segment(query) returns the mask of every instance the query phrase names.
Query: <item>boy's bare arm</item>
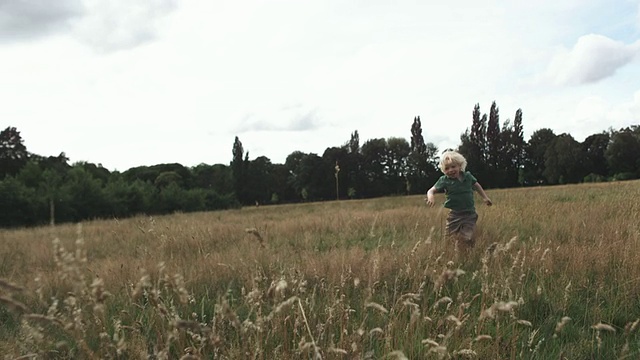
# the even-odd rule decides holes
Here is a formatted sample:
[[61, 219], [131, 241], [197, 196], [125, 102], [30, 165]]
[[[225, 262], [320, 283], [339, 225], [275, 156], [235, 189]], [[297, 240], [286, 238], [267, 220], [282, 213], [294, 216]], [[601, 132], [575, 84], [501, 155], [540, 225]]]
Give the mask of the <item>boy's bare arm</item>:
[[493, 205], [492, 204], [492, 202], [490, 198], [489, 198], [480, 184], [481, 183], [476, 182], [473, 186], [474, 186], [475, 190], [480, 194], [483, 199], [484, 203], [489, 206]]
[[435, 196], [434, 196], [437, 191], [435, 187], [436, 186], [432, 187], [427, 191], [427, 196], [425, 200], [426, 202], [429, 206], [433, 206], [435, 203]]

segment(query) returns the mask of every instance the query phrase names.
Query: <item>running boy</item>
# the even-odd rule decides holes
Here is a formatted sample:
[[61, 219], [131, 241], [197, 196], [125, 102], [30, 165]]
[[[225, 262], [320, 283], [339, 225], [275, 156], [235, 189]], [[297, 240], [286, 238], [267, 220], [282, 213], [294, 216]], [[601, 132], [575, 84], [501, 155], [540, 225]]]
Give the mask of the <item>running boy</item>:
[[426, 201], [429, 206], [435, 205], [435, 193], [439, 193], [444, 192], [446, 197], [444, 206], [450, 210], [446, 223], [446, 227], [447, 235], [455, 238], [457, 247], [463, 251], [473, 246], [475, 241], [473, 235], [475, 230], [478, 217], [475, 208], [473, 190], [478, 192], [486, 205], [491, 206], [492, 202], [474, 176], [469, 172], [465, 171], [467, 163], [466, 159], [459, 153], [454, 151], [447, 151], [442, 155], [439, 166], [441, 170], [445, 175], [441, 176], [434, 186], [427, 191], [427, 196]]

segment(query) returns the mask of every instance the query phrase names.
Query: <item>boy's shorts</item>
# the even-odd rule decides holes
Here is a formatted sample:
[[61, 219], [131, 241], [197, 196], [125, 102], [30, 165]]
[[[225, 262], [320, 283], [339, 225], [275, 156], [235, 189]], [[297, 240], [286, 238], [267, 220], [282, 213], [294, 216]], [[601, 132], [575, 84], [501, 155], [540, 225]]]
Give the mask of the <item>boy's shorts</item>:
[[469, 242], [473, 242], [473, 236], [476, 226], [478, 215], [475, 211], [455, 211], [451, 210], [446, 221], [446, 230], [448, 236], [457, 235], [463, 240]]

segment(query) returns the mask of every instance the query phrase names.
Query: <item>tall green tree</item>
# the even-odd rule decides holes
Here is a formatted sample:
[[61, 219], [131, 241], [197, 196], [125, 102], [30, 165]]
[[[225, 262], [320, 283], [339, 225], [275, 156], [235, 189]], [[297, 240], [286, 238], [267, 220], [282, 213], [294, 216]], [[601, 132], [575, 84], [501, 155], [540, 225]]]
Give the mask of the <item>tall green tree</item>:
[[[54, 214], [53, 204], [54, 198], [46, 189], [50, 182], [47, 172], [51, 172], [53, 170], [43, 170], [43, 168], [39, 162], [39, 158], [35, 156], [31, 156], [28, 162], [15, 177], [17, 181], [18, 181], [31, 190], [35, 192], [35, 202], [33, 205], [32, 203], [36, 218], [35, 223], [42, 224], [46, 223], [47, 215], [48, 213], [50, 223], [53, 224]], [[59, 185], [60, 181], [58, 181], [58, 187]]]
[[29, 160], [16, 176], [16, 180], [17, 179], [26, 186], [33, 189], [38, 189], [39, 185], [42, 180], [42, 176], [43, 170], [39, 164], [38, 161], [31, 157]]
[[154, 171], [159, 175], [166, 172], [171, 172], [175, 173], [179, 176], [180, 180], [180, 186], [186, 189], [191, 189], [193, 184], [192, 175], [190, 169], [178, 163], [164, 163], [151, 166], [150, 169]]
[[273, 165], [270, 159], [264, 156], [260, 156], [249, 162], [247, 176], [247, 186], [245, 192], [247, 197], [260, 204], [267, 204], [271, 202], [271, 199], [274, 192], [273, 175]]
[[111, 173], [108, 169], [104, 168], [101, 164], [97, 164], [91, 163], [85, 161], [81, 161], [74, 164], [77, 167], [81, 167], [94, 178], [100, 180], [103, 185], [107, 183], [110, 177]]
[[[503, 146], [500, 134], [500, 129], [499, 110], [495, 100], [491, 106], [487, 125], [486, 138], [486, 162], [494, 180], [498, 180], [498, 174], [500, 171], [500, 153]], [[489, 182], [490, 186], [494, 187], [498, 185], [498, 181], [492, 184], [490, 180]]]
[[296, 196], [295, 201], [299, 201], [303, 198], [301, 196], [304, 186], [302, 177], [300, 173], [300, 168], [303, 157], [307, 155], [300, 151], [295, 151], [288, 155], [285, 161], [285, 167], [288, 173], [288, 185], [293, 189]]
[[160, 189], [165, 188], [171, 184], [176, 184], [179, 188], [184, 188], [184, 183], [183, 179], [181, 175], [174, 171], [164, 171], [159, 174], [154, 181], [154, 185]]
[[26, 164], [29, 158], [29, 154], [21, 136], [19, 131], [14, 127], [7, 127], [6, 129], [0, 132], [0, 180], [7, 176], [15, 176]]
[[425, 143], [421, 123], [420, 116], [414, 118], [411, 128], [411, 143], [410, 152], [407, 161], [407, 173], [408, 187], [407, 191], [411, 194], [423, 193], [430, 185], [436, 181], [438, 175], [437, 166], [437, 156], [438, 148], [432, 143]]
[[193, 186], [197, 188], [213, 190], [219, 194], [229, 194], [234, 191], [233, 176], [231, 167], [223, 164], [216, 164], [212, 165], [200, 164], [191, 169], [193, 181]]
[[388, 195], [389, 193], [387, 184], [388, 180], [389, 160], [387, 142], [385, 138], [374, 138], [366, 141], [362, 146], [362, 150], [363, 162], [362, 171], [365, 177], [366, 184], [361, 193], [362, 197], [368, 198]]
[[467, 170], [474, 174], [479, 179], [483, 179], [482, 182], [485, 187], [494, 187], [493, 179], [495, 174], [490, 174], [490, 167], [488, 162], [487, 123], [487, 115], [480, 112], [480, 105], [476, 104], [472, 112], [472, 124], [471, 129], [468, 128], [460, 137], [460, 144], [457, 149], [468, 161]]
[[36, 216], [36, 198], [34, 190], [26, 186], [13, 177], [8, 176], [0, 181], [0, 216], [0, 227], [6, 228], [15, 227], [29, 226], [38, 224], [38, 220]]
[[341, 169], [339, 176], [341, 176], [340, 180], [344, 185], [345, 190], [344, 194], [350, 198], [356, 198], [361, 196], [366, 184], [365, 176], [362, 169], [363, 167], [363, 158], [360, 143], [360, 139], [357, 129], [351, 135], [350, 141], [346, 144], [347, 156], [340, 161], [339, 165]]
[[46, 157], [36, 156], [31, 156], [32, 159], [37, 162], [43, 171], [41, 180], [38, 187], [38, 193], [48, 201], [48, 207], [49, 221], [50, 225], [54, 225], [58, 219], [63, 222], [70, 221], [73, 217], [73, 212], [69, 200], [69, 194], [60, 190], [66, 178], [68, 173], [72, 168], [68, 163], [69, 160], [64, 152], [56, 156], [50, 156]]
[[410, 145], [404, 138], [394, 137], [387, 138], [387, 148], [388, 168], [387, 172], [388, 190], [392, 194], [408, 194], [410, 187], [408, 181], [408, 160], [411, 149]]
[[413, 118], [413, 122], [411, 125], [411, 146], [409, 150], [409, 155], [407, 159], [407, 192], [410, 194], [415, 194], [424, 192], [428, 185], [431, 179], [426, 179], [430, 174], [431, 163], [429, 163], [430, 157], [429, 153], [427, 151], [427, 145], [422, 134], [422, 122], [419, 115]]
[[[325, 150], [322, 156], [323, 161], [323, 165], [327, 174], [333, 174], [332, 178], [325, 179], [325, 181], [329, 182], [333, 181], [334, 184], [333, 199], [345, 199], [348, 195], [348, 187], [349, 183], [348, 176], [352, 171], [351, 166], [353, 165], [349, 160], [349, 147], [341, 146], [343, 147], [332, 147], [325, 149]], [[334, 172], [330, 172], [332, 168]]]
[[420, 117], [416, 116], [413, 121], [411, 128], [411, 153], [417, 153], [422, 154], [426, 152], [426, 145], [424, 140]]
[[161, 214], [168, 214], [180, 211], [184, 211], [187, 199], [187, 191], [174, 182], [172, 182], [160, 189], [159, 189], [157, 198], [156, 209]]
[[333, 178], [333, 167], [329, 168], [321, 157], [314, 153], [307, 154], [299, 151], [296, 151], [287, 157], [285, 164], [290, 174], [290, 178], [289, 182], [294, 189], [298, 197], [298, 201], [315, 201], [333, 199], [335, 198], [335, 194]]
[[232, 152], [233, 157], [230, 165], [232, 170], [234, 187], [234, 191], [240, 203], [245, 205], [250, 204], [251, 200], [246, 192], [248, 167], [248, 152], [245, 157], [244, 149], [242, 143], [236, 135], [234, 142]]
[[498, 172], [502, 174], [502, 181], [498, 186], [505, 187], [513, 187], [520, 184], [520, 171], [523, 165], [524, 157], [524, 144], [522, 118], [522, 109], [517, 109], [513, 125], [508, 118], [504, 123], [500, 134], [502, 146], [499, 157], [499, 165]]
[[348, 153], [352, 154], [353, 153], [359, 153], [360, 151], [360, 141], [359, 134], [357, 130], [355, 130], [351, 135], [349, 142], [347, 144], [347, 149]]
[[273, 193], [271, 197], [270, 202], [275, 204], [278, 203], [287, 203], [299, 201], [299, 199], [296, 195], [294, 188], [290, 185], [289, 178], [290, 174], [285, 164], [273, 164], [272, 174], [273, 188]]
[[582, 142], [582, 150], [585, 155], [585, 165], [587, 174], [603, 178], [607, 177], [609, 173], [608, 163], [605, 154], [610, 141], [610, 135], [604, 132], [603, 133], [590, 135]]
[[61, 189], [66, 173], [62, 173], [54, 168], [48, 168], [43, 171], [42, 176], [42, 180], [39, 187], [39, 193], [44, 194], [45, 198], [47, 199], [49, 212], [49, 224], [54, 225], [58, 219], [69, 222], [72, 217], [70, 214], [72, 211], [68, 200], [69, 194], [61, 192]]
[[88, 219], [103, 218], [109, 215], [108, 211], [109, 207], [106, 200], [100, 180], [95, 178], [81, 166], [73, 166], [66, 176], [64, 182], [59, 190], [67, 195], [69, 200], [69, 206], [73, 211], [72, 218], [67, 220], [75, 222]]
[[151, 214], [150, 203], [151, 198], [157, 190], [151, 183], [135, 180], [131, 182], [126, 181], [124, 177], [120, 175], [113, 175], [105, 186], [103, 191], [108, 203], [108, 215], [113, 216], [118, 218], [132, 216], [143, 214]]
[[630, 129], [623, 129], [613, 133], [611, 137], [611, 141], [605, 153], [608, 165], [614, 175], [617, 175], [616, 178], [624, 179], [640, 177], [640, 138]]
[[71, 168], [71, 165], [69, 165], [69, 159], [63, 151], [57, 156], [52, 156], [44, 157], [40, 158], [39, 162], [43, 169], [50, 169], [57, 172], [62, 175], [66, 174]]
[[584, 155], [582, 151], [581, 144], [574, 139], [570, 134], [561, 134], [553, 139], [550, 143], [545, 152], [545, 167], [543, 174], [549, 184], [557, 184], [578, 183], [585, 177], [584, 166]]
[[551, 143], [556, 137], [555, 133], [550, 129], [544, 128], [535, 131], [531, 136], [525, 147], [525, 157], [522, 181], [523, 185], [542, 185], [547, 183], [545, 176], [543, 175], [545, 168], [545, 154], [547, 149]]
[[516, 112], [512, 129], [512, 134], [511, 138], [513, 155], [512, 156], [514, 163], [518, 169], [522, 168], [524, 164], [525, 150], [524, 129], [523, 120], [523, 113], [521, 109], [517, 109]]
[[474, 164], [484, 164], [487, 157], [487, 118], [486, 114], [481, 115], [479, 103], [474, 106], [472, 114], [472, 123], [471, 130], [469, 134], [469, 138], [471, 146], [470, 151], [467, 155], [468, 160]]
[[472, 114], [472, 126], [461, 135], [461, 143], [457, 150], [466, 157], [468, 163], [467, 169], [483, 182], [486, 187], [508, 187], [518, 185], [519, 175], [524, 155], [524, 144], [522, 122], [522, 111], [518, 108], [513, 125], [510, 119], [505, 120], [501, 130], [500, 124], [499, 109], [495, 101], [491, 105], [488, 121], [486, 114], [481, 114], [479, 104], [475, 105]]

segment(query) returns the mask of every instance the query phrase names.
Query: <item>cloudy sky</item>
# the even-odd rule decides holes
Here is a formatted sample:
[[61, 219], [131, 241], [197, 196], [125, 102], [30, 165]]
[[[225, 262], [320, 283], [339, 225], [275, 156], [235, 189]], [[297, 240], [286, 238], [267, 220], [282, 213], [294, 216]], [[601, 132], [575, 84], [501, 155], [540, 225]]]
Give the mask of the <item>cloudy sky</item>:
[[71, 162], [88, 161], [119, 172], [135, 166], [177, 162], [187, 166], [230, 162], [235, 135], [239, 137], [251, 159], [265, 155], [274, 163], [284, 163], [287, 155], [297, 150], [321, 155], [327, 147], [343, 145], [357, 129], [362, 145], [367, 139], [397, 137], [409, 139], [414, 116], [421, 116], [424, 138], [441, 149], [458, 146], [460, 134], [471, 125], [471, 114], [475, 103], [487, 114], [493, 100], [498, 104], [501, 122], [512, 118], [519, 107], [523, 112], [525, 140], [537, 129], [550, 128], [557, 134], [570, 132], [579, 142], [591, 134], [640, 123], [640, 0], [548, 0], [526, 1], [492, 0], [461, 0], [454, 3], [426, 0], [367, 1], [309, 0], [0, 0], [0, 128], [17, 127], [29, 152], [47, 156], [66, 153]]

